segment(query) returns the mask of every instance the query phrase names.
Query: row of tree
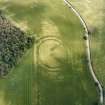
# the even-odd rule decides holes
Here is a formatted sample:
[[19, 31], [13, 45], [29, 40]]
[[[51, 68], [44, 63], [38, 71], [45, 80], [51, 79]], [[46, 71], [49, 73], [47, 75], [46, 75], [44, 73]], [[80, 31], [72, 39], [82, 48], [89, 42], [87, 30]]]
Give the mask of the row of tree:
[[18, 58], [21, 58], [25, 51], [30, 48], [33, 44], [34, 42], [34, 38], [32, 37], [27, 37], [29, 36], [25, 34], [27, 33], [25, 33], [18, 28], [11, 24], [4, 16], [0, 15], [0, 76], [3, 76], [7, 75], [11, 68], [15, 66], [16, 65], [18, 60], [20, 59]]

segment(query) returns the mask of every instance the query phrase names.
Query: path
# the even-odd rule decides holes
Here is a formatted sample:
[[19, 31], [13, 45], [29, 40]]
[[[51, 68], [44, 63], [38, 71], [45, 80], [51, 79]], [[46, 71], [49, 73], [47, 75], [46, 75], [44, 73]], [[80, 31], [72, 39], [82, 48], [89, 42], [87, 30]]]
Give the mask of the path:
[[89, 31], [87, 26], [86, 23], [82, 17], [79, 13], [68, 0], [64, 0], [65, 4], [73, 11], [80, 20], [82, 25], [83, 25], [85, 31], [84, 40], [85, 38], [86, 47], [87, 57], [89, 69], [92, 76], [94, 80], [96, 86], [98, 87], [99, 91], [100, 99], [100, 103], [103, 105], [104, 100], [103, 89], [103, 88], [100, 82], [97, 78], [95, 74], [91, 59], [91, 55], [90, 46]]

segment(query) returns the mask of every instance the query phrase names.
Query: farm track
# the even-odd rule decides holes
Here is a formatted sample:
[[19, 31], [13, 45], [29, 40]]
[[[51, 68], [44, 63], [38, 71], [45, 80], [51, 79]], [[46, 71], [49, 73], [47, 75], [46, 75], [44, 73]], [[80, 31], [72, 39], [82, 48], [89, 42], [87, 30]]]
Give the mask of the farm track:
[[104, 97], [103, 88], [100, 82], [97, 78], [94, 71], [95, 71], [92, 64], [91, 56], [90, 45], [89, 32], [88, 28], [85, 21], [84, 20], [80, 14], [75, 8], [68, 0], [64, 0], [65, 4], [71, 9], [69, 10], [72, 10], [80, 20], [80, 21], [84, 28], [85, 32], [84, 38], [85, 40], [86, 46], [86, 50], [88, 63], [89, 69], [92, 76], [95, 84], [98, 89], [99, 89], [100, 103], [101, 104], [103, 105], [104, 103]]

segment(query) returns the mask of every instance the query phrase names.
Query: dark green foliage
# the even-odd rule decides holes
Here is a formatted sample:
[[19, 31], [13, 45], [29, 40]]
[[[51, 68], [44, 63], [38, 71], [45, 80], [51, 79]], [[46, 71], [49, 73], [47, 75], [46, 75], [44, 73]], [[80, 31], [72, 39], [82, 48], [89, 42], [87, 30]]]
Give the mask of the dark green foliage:
[[99, 105], [98, 102], [94, 102], [93, 105]]
[[25, 33], [18, 28], [12, 25], [4, 16], [0, 15], [0, 63], [1, 61], [0, 66], [0, 76], [4, 76], [4, 75], [8, 74], [9, 70], [16, 65], [17, 62], [19, 58], [23, 55], [25, 51], [31, 47], [34, 41], [34, 38], [26, 36]]

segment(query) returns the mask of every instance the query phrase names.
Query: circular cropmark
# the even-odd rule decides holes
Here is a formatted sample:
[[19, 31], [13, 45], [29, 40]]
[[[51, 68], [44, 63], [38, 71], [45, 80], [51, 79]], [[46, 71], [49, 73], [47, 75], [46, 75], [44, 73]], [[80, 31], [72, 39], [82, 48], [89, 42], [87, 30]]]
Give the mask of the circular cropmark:
[[56, 71], [60, 69], [58, 68], [61, 68], [67, 60], [67, 50], [63, 44], [61, 40], [56, 37], [46, 37], [42, 39], [40, 39], [38, 49], [38, 63], [45, 68], [46, 68], [51, 71]]

